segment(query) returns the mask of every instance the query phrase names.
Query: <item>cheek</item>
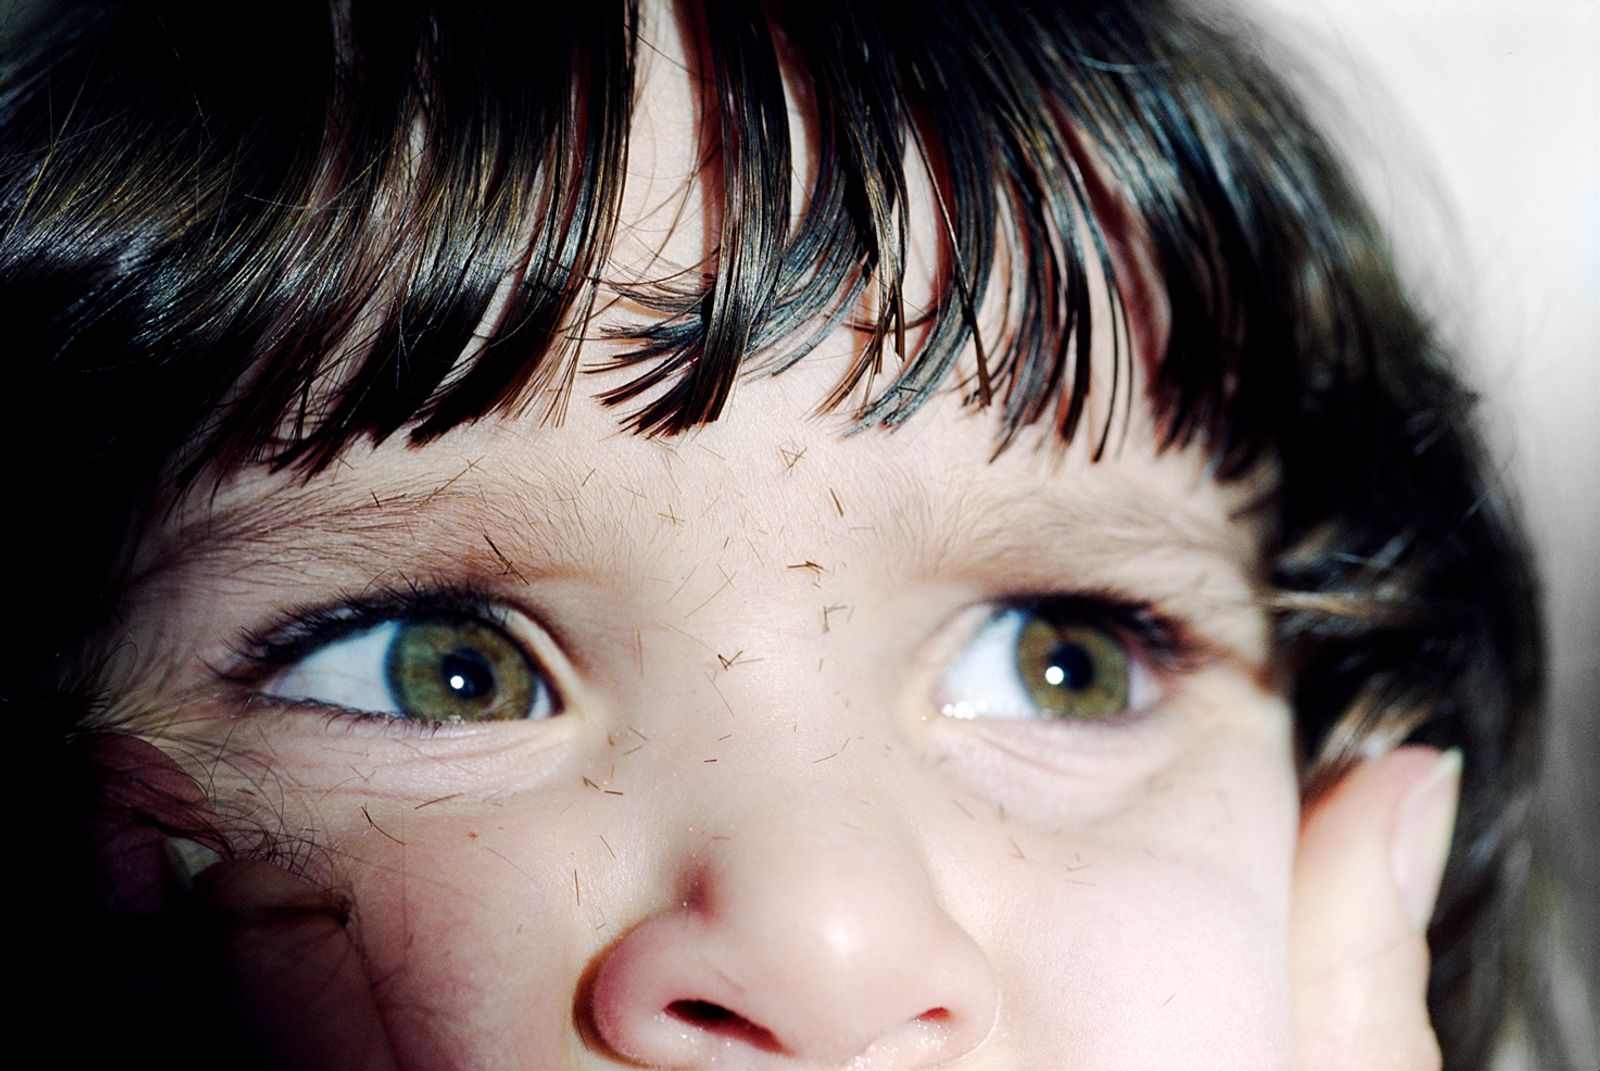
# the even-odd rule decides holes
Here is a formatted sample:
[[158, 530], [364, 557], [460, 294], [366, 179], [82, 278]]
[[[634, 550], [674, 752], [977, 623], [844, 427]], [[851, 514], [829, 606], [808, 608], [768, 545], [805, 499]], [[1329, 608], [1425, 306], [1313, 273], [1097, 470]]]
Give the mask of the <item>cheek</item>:
[[1095, 867], [1101, 879], [1023, 899], [993, 954], [1003, 959], [1011, 1014], [1009, 1025], [1024, 1052], [1031, 1039], [1050, 1037], [1082, 1067], [1170, 1067], [1175, 1053], [1190, 1053], [1195, 1066], [1239, 1067], [1283, 1066], [1287, 1061], [1290, 1020], [1287, 937], [1279, 910], [1269, 910], [1236, 883], [1185, 865], [1127, 858]]
[[[332, 749], [321, 783], [298, 791], [296, 809], [323, 846], [311, 868], [353, 897], [358, 937], [396, 1045], [413, 1067], [570, 1067], [586, 1051], [576, 1010], [597, 983], [597, 966], [655, 920], [699, 913], [740, 922], [737, 955], [822, 923], [861, 922], [862, 948], [884, 947], [902, 964], [928, 952], [923, 936], [888, 932], [928, 913], [980, 954], [1000, 991], [994, 1030], [969, 1063], [978, 1067], [1284, 1066], [1288, 1055], [1287, 917], [1297, 812], [1286, 719], [1263, 715], [1239, 726], [1189, 734], [1139, 775], [1119, 779], [1123, 795], [1098, 811], [1072, 805], [1090, 786], [1036, 771], [994, 781], [957, 775], [962, 757], [914, 756], [859, 733], [850, 749], [794, 732], [728, 737], [721, 711], [705, 732], [672, 745], [662, 732], [634, 759], [605, 754], [565, 767], [541, 751], [518, 756], [494, 789], [466, 797], [451, 783], [400, 792], [406, 767], [365, 760], [350, 768], [351, 749]], [[848, 990], [861, 965], [851, 959], [847, 973], [821, 979], [801, 1007]], [[665, 966], [685, 972], [706, 957], [685, 944]], [[685, 877], [705, 875], [711, 862], [713, 896], [699, 898]], [[993, 783], [1005, 789], [984, 801], [973, 786]], [[894, 901], [862, 914], [872, 896]], [[747, 941], [751, 926], [774, 940]], [[709, 746], [723, 761], [703, 766]]]
[[368, 802], [367, 810], [387, 835], [356, 835], [338, 855], [336, 868], [354, 900], [356, 929], [397, 1050], [419, 1067], [496, 1067], [563, 1066], [568, 1060], [575, 985], [596, 944], [606, 941], [606, 923], [574, 874], [581, 868], [575, 853], [554, 847], [581, 843], [566, 829], [545, 829], [536, 833], [500, 808], [402, 822], [399, 813], [382, 814]]
[[991, 952], [1005, 980], [1009, 1023], [1022, 1052], [1046, 1036], [1081, 1067], [1171, 1067], [1175, 1053], [1189, 1053], [1192, 1066], [1279, 1067], [1288, 1065], [1291, 1018], [1288, 942], [1290, 888], [1296, 824], [1295, 785], [1285, 770], [1262, 766], [1236, 789], [1205, 778], [1186, 781], [1112, 820], [1057, 839], [1054, 852], [1024, 840], [1029, 859], [991, 874], [986, 891], [1005, 905], [989, 918]]

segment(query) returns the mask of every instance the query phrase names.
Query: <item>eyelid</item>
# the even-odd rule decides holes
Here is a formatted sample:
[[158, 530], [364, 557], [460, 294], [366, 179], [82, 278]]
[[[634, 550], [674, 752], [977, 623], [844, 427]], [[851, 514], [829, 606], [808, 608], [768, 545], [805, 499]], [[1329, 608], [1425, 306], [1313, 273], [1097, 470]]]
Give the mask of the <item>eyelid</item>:
[[[934, 660], [939, 667], [933, 691], [933, 706], [941, 715], [963, 721], [1047, 721], [1052, 728], [1070, 725], [1080, 730], [1109, 730], [1134, 720], [1160, 705], [1168, 687], [1178, 678], [1215, 660], [1221, 652], [1198, 638], [1193, 628], [1150, 603], [1115, 592], [1076, 591], [1060, 593], [1024, 593], [992, 597], [970, 605], [958, 618], [953, 640], [941, 644]], [[1130, 670], [1128, 703], [1117, 715], [1084, 719], [1052, 719], [1036, 709], [1029, 715], [1010, 709], [1011, 704], [988, 705], [975, 698], [1000, 686], [984, 683], [970, 684], [972, 670], [958, 672], [968, 658], [979, 663], [986, 655], [982, 643], [997, 641], [1005, 645], [1003, 619], [1012, 614], [1030, 614], [1103, 632], [1121, 648]], [[985, 634], [998, 627], [1002, 633], [985, 641]]]
[[218, 675], [244, 691], [249, 699], [317, 710], [323, 714], [381, 723], [403, 731], [452, 728], [475, 723], [437, 722], [267, 692], [273, 682], [323, 652], [343, 644], [368, 642], [365, 635], [411, 619], [447, 617], [482, 622], [500, 632], [517, 647], [554, 702], [557, 713], [569, 709], [576, 682], [558, 641], [535, 615], [511, 601], [469, 586], [451, 585], [427, 586], [409, 582], [404, 585], [375, 590], [362, 599], [350, 599], [282, 612], [263, 628], [245, 630], [236, 646], [236, 661]]
[[1156, 603], [1109, 591], [1076, 591], [1056, 594], [1026, 594], [987, 600], [997, 613], [1003, 609], [1023, 609], [1074, 620], [1106, 631], [1130, 644], [1130, 653], [1139, 656], [1154, 670], [1165, 676], [1192, 672], [1217, 657], [1217, 652], [1199, 636], [1189, 624], [1162, 610]]
[[[235, 648], [239, 663], [224, 675], [230, 679], [255, 685], [320, 648], [390, 622], [412, 616], [450, 614], [478, 618], [521, 638], [512, 621], [513, 616], [533, 618], [523, 611], [508, 608], [504, 602], [474, 587], [446, 585], [434, 586], [406, 585], [379, 589], [359, 598], [353, 597], [283, 611], [265, 626], [244, 630]], [[528, 654], [542, 664], [535, 651]]]

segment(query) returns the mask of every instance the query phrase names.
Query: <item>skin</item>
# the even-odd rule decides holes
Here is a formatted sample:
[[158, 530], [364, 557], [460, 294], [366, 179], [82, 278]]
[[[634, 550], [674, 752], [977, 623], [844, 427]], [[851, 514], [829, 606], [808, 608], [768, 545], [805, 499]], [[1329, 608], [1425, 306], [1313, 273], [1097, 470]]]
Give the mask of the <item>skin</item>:
[[[1141, 1066], [1170, 1051], [1214, 1051], [1220, 1067], [1281, 1063], [1288, 1037], [1287, 906], [1298, 804], [1285, 705], [1263, 685], [1261, 616], [1249, 599], [1254, 540], [1229, 519], [1230, 497], [1180, 454], [1099, 464], [1020, 448], [988, 463], [989, 418], [939, 403], [906, 432], [850, 440], [754, 396], [689, 444], [667, 446], [617, 434], [599, 407], [578, 405], [562, 430], [486, 424], [427, 452], [380, 448], [305, 494], [325, 508], [364, 508], [386, 532], [354, 545], [298, 507], [245, 549], [225, 538], [165, 575], [151, 606], [181, 606], [174, 645], [204, 644], [281, 607], [336, 600], [384, 575], [468, 578], [529, 613], [522, 630], [565, 696], [567, 712], [546, 721], [447, 727], [329, 717], [329, 709], [253, 697], [232, 717], [224, 695], [196, 696], [164, 731], [225, 762], [216, 793], [236, 807], [252, 789], [289, 814], [246, 813], [244, 823], [312, 829], [318, 876], [353, 893], [363, 945], [387, 1002], [425, 1007], [392, 1023], [426, 1066], [561, 1066], [568, 1061], [575, 994], [585, 988], [596, 1032], [618, 1051], [651, 1064], [686, 1064], [738, 1041], [660, 1020], [671, 1000], [710, 1000], [771, 1031], [787, 1055], [834, 1067], [876, 1047], [874, 1067], [983, 1047], [985, 1067], [1044, 1057]], [[1150, 706], [1110, 724], [943, 717], [938, 679], [1001, 598], [1101, 589], [1158, 601], [1205, 625], [1206, 665], [1187, 673], [1156, 670]], [[406, 499], [383, 521], [373, 503], [441, 487], [461, 477], [430, 505]], [[294, 581], [276, 560], [298, 545]]]
[[[996, 420], [945, 392], [898, 431], [845, 435], [846, 419], [810, 415], [860, 340], [842, 331], [783, 377], [742, 381], [721, 421], [675, 441], [634, 438], [594, 398], [617, 373], [583, 377], [558, 428], [531, 415], [465, 426], [425, 449], [361, 445], [315, 480], [251, 469], [179, 508], [147, 541], [112, 676], [133, 726], [204, 787], [240, 858], [201, 874], [197, 896], [238, 917], [330, 887], [354, 905], [351, 925], [240, 926], [229, 959], [289, 1066], [883, 1068], [1429, 1066], [1432, 1039], [1421, 1003], [1427, 950], [1406, 905], [1430, 900], [1455, 798], [1434, 754], [1415, 748], [1371, 761], [1301, 821], [1291, 718], [1270, 666], [1253, 483], [1217, 484], [1198, 450], [1162, 452], [1141, 404], [1104, 460], [1031, 431], [992, 461]], [[306, 610], [343, 606], [382, 586], [468, 585], [488, 596], [562, 701], [551, 719], [433, 726], [307, 702], [307, 677], [250, 671], [238, 639]], [[1106, 720], [947, 716], [951, 666], [981, 689], [1002, 687], [1006, 664], [975, 663], [971, 639], [994, 611], [1021, 597], [1107, 595], [1156, 608], [1188, 637], [1176, 664], [1115, 629], [1137, 676], [1134, 707]], [[692, 114], [685, 84], [663, 63], [647, 82], [614, 270], [625, 277], [698, 259], [703, 227], [661, 228], [662, 208], [689, 172], [679, 132]], [[1135, 325], [1141, 347], [1160, 334], [1156, 314]], [[608, 343], [589, 342], [585, 363], [603, 364]], [[924, 217], [913, 260], [932, 242]]]

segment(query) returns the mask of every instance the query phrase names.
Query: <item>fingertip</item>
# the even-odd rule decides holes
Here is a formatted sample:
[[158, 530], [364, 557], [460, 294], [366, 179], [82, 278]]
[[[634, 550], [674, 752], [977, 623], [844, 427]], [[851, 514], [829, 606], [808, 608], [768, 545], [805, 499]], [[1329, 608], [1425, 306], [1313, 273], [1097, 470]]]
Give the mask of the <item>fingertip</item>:
[[1392, 845], [1392, 863], [1395, 885], [1405, 912], [1418, 932], [1425, 932], [1433, 913], [1454, 833], [1462, 768], [1462, 752], [1458, 749], [1450, 749], [1437, 759], [1427, 771], [1410, 786], [1398, 805]]
[[1409, 745], [1366, 760], [1352, 768], [1304, 814], [1295, 871], [1295, 913], [1292, 954], [1296, 989], [1297, 1066], [1301, 1068], [1438, 1067], [1438, 1048], [1427, 1014], [1426, 991], [1431, 960], [1424, 932], [1439, 885], [1452, 834], [1461, 765], [1460, 753]]

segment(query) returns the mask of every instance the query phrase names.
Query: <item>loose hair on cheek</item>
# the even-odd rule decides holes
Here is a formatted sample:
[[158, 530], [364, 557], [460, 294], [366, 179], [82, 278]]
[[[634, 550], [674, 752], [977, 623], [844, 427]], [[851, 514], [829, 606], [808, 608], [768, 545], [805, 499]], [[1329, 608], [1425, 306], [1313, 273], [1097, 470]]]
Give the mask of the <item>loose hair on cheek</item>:
[[[199, 2], [60, 3], [9, 30], [0, 62], [0, 310], [12, 396], [44, 419], [7, 421], [17, 501], [30, 504], [18, 601], [34, 611], [9, 623], [0, 681], [46, 755], [115, 705], [98, 691], [90, 636], [106, 636], [140, 529], [199, 483], [257, 464], [317, 474], [355, 443], [402, 435], [418, 446], [481, 418], [553, 409], [580, 383], [577, 348], [606, 287], [644, 313], [618, 335], [628, 381], [602, 396], [636, 432], [670, 435], [718, 418], [739, 375], [782, 374], [843, 323], [857, 328], [861, 347], [822, 406], [851, 411], [859, 427], [898, 425], [958, 374], [958, 357], [977, 353], [963, 399], [998, 412], [998, 447], [1043, 421], [1069, 441], [1138, 397], [1154, 411], [1166, 448], [1202, 444], [1224, 481], [1272, 467], [1267, 556], [1276, 651], [1294, 707], [1308, 798], [1364, 754], [1410, 740], [1464, 750], [1461, 820], [1430, 937], [1435, 956], [1430, 1002], [1448, 1067], [1485, 1062], [1515, 975], [1516, 830], [1527, 780], [1541, 661], [1528, 559], [1471, 427], [1473, 402], [1392, 268], [1386, 242], [1337, 160], [1247, 28], [1173, 2], [1065, 5], [697, 0], [674, 9], [692, 32], [714, 246], [704, 262], [661, 280], [601, 282], [619, 216], [645, 13], [629, 0], [577, 5], [286, 2], [243, 38]], [[1112, 324], [1092, 323], [1089, 279], [1099, 271], [1118, 283], [1102, 203], [1124, 204], [1170, 314], [1161, 352], [1136, 360], [1114, 295]], [[908, 165], [930, 175], [945, 264], [921, 313], [906, 313]], [[816, 165], [801, 210], [794, 215], [786, 78], [804, 80]], [[1115, 333], [1115, 389], [1090, 398], [1091, 330]], [[995, 286], [1008, 293], [999, 330], [980, 331], [978, 312]], [[45, 798], [65, 780], [41, 770]]]

